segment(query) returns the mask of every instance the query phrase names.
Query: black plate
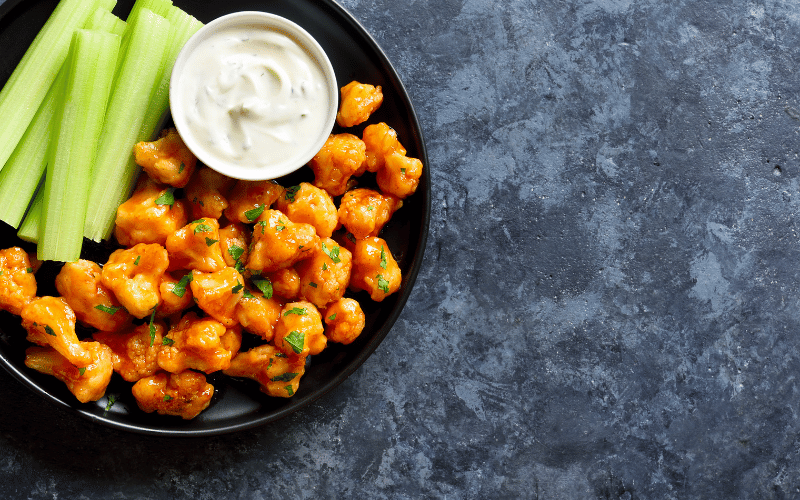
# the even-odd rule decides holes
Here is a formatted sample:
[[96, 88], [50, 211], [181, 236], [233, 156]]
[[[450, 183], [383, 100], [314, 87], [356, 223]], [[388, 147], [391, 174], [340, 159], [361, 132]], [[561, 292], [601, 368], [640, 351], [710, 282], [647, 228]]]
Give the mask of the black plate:
[[[272, 422], [301, 409], [338, 385], [363, 363], [389, 332], [406, 302], [420, 267], [428, 231], [430, 211], [430, 176], [426, 152], [419, 124], [409, 98], [396, 72], [378, 45], [357, 21], [342, 7], [330, 0], [235, 1], [175, 0], [174, 4], [206, 23], [222, 15], [241, 10], [259, 10], [286, 17], [306, 29], [325, 49], [333, 65], [340, 87], [353, 79], [383, 87], [384, 103], [369, 122], [385, 121], [395, 129], [409, 156], [420, 158], [426, 167], [417, 191], [394, 216], [380, 235], [386, 240], [402, 269], [404, 278], [400, 291], [381, 303], [373, 303], [364, 293], [353, 295], [361, 304], [367, 316], [366, 328], [357, 341], [348, 346], [332, 344], [322, 353], [312, 358], [296, 395], [289, 399], [267, 397], [259, 391], [256, 383], [248, 380], [236, 380], [212, 373], [208, 379], [217, 388], [210, 407], [191, 421], [145, 413], [139, 410], [130, 392], [130, 385], [116, 375], [106, 393], [119, 399], [106, 411], [106, 397], [95, 403], [80, 404], [59, 380], [28, 369], [24, 366], [24, 350], [29, 346], [18, 317], [0, 311], [0, 365], [35, 392], [91, 420], [116, 428], [153, 435], [186, 436], [206, 436], [246, 429]], [[54, 0], [29, 1], [7, 0], [0, 4], [0, 81], [5, 82], [37, 33], [57, 4]], [[53, 280], [59, 267], [49, 263], [37, 272], [38, 295], [55, 295]], [[0, 228], [1, 248], [19, 245], [31, 251], [32, 247], [18, 240], [12, 228], [2, 224]], [[86, 243], [84, 257], [103, 263], [112, 247]], [[114, 12], [124, 19], [133, 4], [133, 0], [120, 0]], [[310, 176], [310, 168], [306, 172], [295, 175]], [[353, 132], [360, 136], [360, 127]], [[286, 181], [296, 182], [298, 177]]]

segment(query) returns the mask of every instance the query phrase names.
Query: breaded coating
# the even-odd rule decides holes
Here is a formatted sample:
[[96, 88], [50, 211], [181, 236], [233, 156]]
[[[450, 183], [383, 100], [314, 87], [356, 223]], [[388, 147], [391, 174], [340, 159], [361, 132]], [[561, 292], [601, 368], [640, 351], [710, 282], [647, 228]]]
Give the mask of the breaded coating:
[[170, 328], [162, 343], [162, 347], [157, 356], [157, 361], [160, 368], [171, 373], [178, 373], [187, 369], [192, 369], [208, 373], [226, 369], [230, 364], [230, 360], [238, 351], [241, 345], [241, 332], [239, 327], [228, 328], [217, 320], [209, 317], [200, 318], [193, 312], [188, 312], [179, 323]]
[[307, 301], [297, 301], [285, 304], [282, 309], [280, 317], [275, 327], [274, 344], [279, 350], [288, 356], [303, 356], [319, 354], [327, 346], [327, 340], [324, 334], [324, 329], [321, 316], [317, 308], [311, 303]]
[[370, 236], [378, 236], [382, 228], [391, 218], [395, 211], [402, 207], [403, 201], [393, 195], [385, 195], [370, 188], [357, 188], [346, 192], [342, 197], [338, 211], [338, 220], [353, 237], [360, 239]]
[[140, 319], [150, 315], [153, 310], [161, 304], [160, 286], [161, 280], [169, 265], [169, 259], [167, 251], [164, 247], [158, 244], [148, 244], [140, 243], [129, 249], [118, 249], [111, 254], [107, 262], [103, 267], [101, 275], [102, 283], [113, 292], [120, 304], [133, 316]]
[[102, 331], [116, 331], [126, 328], [132, 320], [131, 315], [121, 305], [109, 288], [104, 285], [101, 278], [102, 270], [97, 263], [82, 259], [75, 262], [64, 264], [54, 282], [59, 293], [74, 311], [78, 321]]
[[31, 347], [26, 350], [25, 365], [29, 368], [55, 377], [65, 383], [70, 392], [82, 403], [100, 400], [104, 395], [113, 373], [113, 367], [111, 357], [111, 350], [106, 346], [98, 342], [81, 342], [81, 348], [90, 354], [91, 359], [90, 363], [82, 367], [78, 367], [72, 364], [62, 354], [50, 347]]
[[162, 136], [158, 140], [150, 142], [139, 142], [134, 147], [135, 162], [142, 167], [149, 177], [160, 183], [179, 188], [185, 187], [195, 169], [197, 159], [184, 143], [176, 129], [172, 128], [162, 132]]
[[255, 380], [260, 384], [260, 391], [274, 397], [290, 397], [297, 393], [300, 380], [305, 372], [306, 356], [288, 356], [272, 345], [265, 344], [237, 354], [232, 361], [230, 367], [223, 372], [227, 375], [234, 377], [243, 377]]
[[326, 307], [324, 315], [325, 329], [325, 335], [329, 341], [344, 344], [350, 344], [360, 335], [365, 326], [365, 315], [358, 302], [351, 298], [342, 298]]
[[349, 284], [352, 264], [352, 257], [350, 251], [338, 245], [332, 238], [322, 238], [319, 246], [309, 258], [295, 265], [300, 281], [300, 297], [312, 303], [318, 308], [323, 308], [328, 304], [342, 298]]
[[245, 279], [232, 267], [225, 267], [220, 270], [210, 273], [206, 273], [196, 270], [192, 272], [192, 278], [190, 285], [195, 302], [202, 310], [227, 327], [232, 327], [238, 323], [235, 312], [237, 304], [243, 296]]
[[277, 199], [283, 194], [284, 188], [273, 181], [266, 180], [260, 181], [238, 180], [231, 191], [228, 199], [229, 205], [224, 213], [228, 220], [244, 223], [251, 223], [255, 222], [264, 210], [270, 208]]
[[337, 210], [332, 198], [326, 191], [306, 182], [302, 182], [298, 185], [286, 189], [284, 195], [279, 197], [275, 204], [275, 208], [287, 215], [290, 220], [296, 223], [308, 223], [315, 227], [316, 233], [321, 237], [330, 237], [339, 224]]
[[385, 161], [385, 157], [392, 153], [406, 154], [406, 149], [398, 140], [396, 131], [386, 123], [382, 122], [376, 124], [372, 124], [365, 127], [362, 133], [362, 139], [365, 144], [365, 162], [364, 167], [366, 171], [372, 172], [376, 172], [384, 166]]
[[205, 272], [212, 272], [224, 269], [226, 265], [219, 242], [219, 224], [217, 220], [212, 218], [201, 218], [186, 225], [168, 237], [166, 243], [166, 249], [169, 253], [170, 265], [170, 270], [184, 269], [189, 270], [196, 269]]
[[363, 173], [362, 165], [366, 158], [366, 147], [363, 141], [357, 136], [347, 133], [331, 134], [321, 149], [312, 159], [309, 164], [315, 175], [314, 185], [325, 190], [332, 196], [342, 195], [347, 189], [351, 177]]
[[34, 274], [34, 270], [29, 255], [19, 246], [0, 250], [0, 309], [8, 311], [15, 315], [19, 315], [24, 307], [33, 300], [37, 292], [37, 285]]
[[251, 270], [270, 272], [289, 267], [301, 260], [308, 257], [319, 244], [319, 238], [313, 226], [305, 223], [293, 223], [286, 215], [279, 211], [270, 209], [265, 211], [254, 228], [250, 252], [246, 267]]
[[186, 420], [193, 419], [209, 406], [214, 392], [214, 387], [206, 381], [206, 377], [202, 374], [188, 370], [178, 373], [169, 373], [160, 372], [152, 376], [141, 379], [132, 387], [132, 392], [140, 409], [148, 413], [156, 412], [162, 415], [178, 416]]
[[108, 346], [111, 351], [111, 355], [114, 371], [120, 374], [125, 381], [134, 382], [142, 378], [154, 375], [159, 369], [157, 362], [157, 355], [162, 346], [162, 340], [166, 329], [164, 324], [160, 321], [155, 321], [151, 324], [146, 323], [132, 328], [125, 332], [97, 332], [93, 334], [94, 340]]
[[207, 167], [200, 167], [196, 171], [185, 188], [184, 193], [190, 208], [192, 220], [206, 217], [218, 219], [223, 215], [224, 211], [229, 205], [227, 198], [229, 192], [235, 183], [234, 179], [229, 178]]
[[360, 124], [368, 120], [371, 114], [379, 108], [383, 101], [383, 95], [381, 86], [375, 86], [368, 84], [363, 84], [357, 81], [353, 81], [341, 88], [341, 101], [340, 108], [337, 114], [336, 120], [339, 125], [343, 127], [352, 127]]
[[388, 246], [384, 240], [378, 237], [369, 237], [356, 241], [352, 254], [352, 270], [349, 288], [354, 291], [365, 290], [374, 301], [380, 302], [398, 290], [402, 282], [401, 271]]
[[33, 300], [21, 310], [22, 326], [27, 330], [27, 340], [41, 346], [49, 346], [56, 350], [72, 364], [79, 368], [88, 367], [93, 361], [92, 355], [78, 339], [75, 329], [76, 318], [74, 312], [63, 298], [59, 297], [44, 296]]
[[131, 197], [118, 207], [114, 232], [115, 237], [120, 244], [127, 247], [142, 243], [156, 243], [164, 245], [168, 236], [186, 224], [188, 220], [188, 214], [186, 203], [182, 200], [176, 200], [171, 189], [157, 183], [142, 175], [135, 190]]

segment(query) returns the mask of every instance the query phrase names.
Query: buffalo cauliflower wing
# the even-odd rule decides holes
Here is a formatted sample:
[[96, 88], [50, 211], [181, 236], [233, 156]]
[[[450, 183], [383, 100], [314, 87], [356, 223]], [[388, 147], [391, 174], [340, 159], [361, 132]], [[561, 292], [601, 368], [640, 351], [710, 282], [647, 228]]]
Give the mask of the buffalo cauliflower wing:
[[312, 303], [319, 308], [323, 308], [329, 303], [340, 299], [344, 294], [349, 284], [352, 262], [352, 257], [350, 252], [330, 238], [324, 238], [309, 258], [297, 263], [295, 267], [300, 280], [300, 297]]
[[288, 356], [272, 345], [265, 344], [237, 354], [232, 361], [230, 367], [223, 372], [228, 376], [249, 378], [257, 381], [260, 385], [260, 390], [270, 396], [288, 398], [297, 393], [300, 380], [305, 372], [306, 356]]
[[235, 312], [237, 304], [243, 296], [245, 280], [238, 271], [231, 267], [225, 267], [217, 272], [207, 273], [196, 270], [192, 272], [192, 278], [190, 285], [192, 293], [197, 304], [202, 310], [227, 327], [233, 326], [237, 324]]
[[338, 211], [338, 221], [357, 239], [378, 235], [383, 227], [391, 218], [395, 211], [399, 209], [403, 203], [399, 198], [391, 195], [385, 195], [377, 191], [367, 188], [357, 188], [346, 192], [341, 199]]
[[116, 215], [114, 234], [118, 242], [124, 246], [133, 246], [139, 243], [156, 243], [164, 245], [168, 236], [186, 224], [188, 220], [187, 209], [184, 200], [176, 200], [171, 189], [162, 186], [143, 176], [132, 196], [118, 207]]
[[383, 101], [383, 95], [381, 86], [375, 86], [368, 84], [363, 84], [357, 81], [352, 81], [341, 88], [341, 101], [340, 108], [337, 114], [336, 120], [339, 125], [343, 127], [352, 127], [360, 124], [368, 120], [371, 114], [375, 112], [381, 105]]
[[110, 348], [113, 367], [115, 372], [119, 373], [123, 379], [129, 382], [134, 382], [142, 378], [154, 375], [158, 370], [157, 355], [163, 343], [163, 336], [165, 332], [165, 325], [159, 321], [155, 321], [151, 324], [143, 324], [135, 327], [126, 332], [96, 332], [93, 336], [94, 340], [106, 345]]
[[87, 365], [80, 367], [74, 365], [60, 353], [51, 347], [31, 347], [26, 350], [25, 365], [29, 368], [55, 377], [65, 383], [70, 392], [82, 403], [100, 400], [104, 395], [113, 373], [113, 368], [110, 349], [102, 343], [89, 341], [81, 343], [81, 348], [90, 354], [91, 361]]
[[228, 220], [244, 223], [252, 223], [257, 220], [264, 210], [270, 208], [275, 201], [282, 195], [284, 188], [273, 181], [261, 181], [239, 180], [234, 186], [228, 199], [229, 205], [224, 213]]
[[325, 329], [324, 333], [328, 340], [334, 342], [344, 344], [350, 344], [360, 335], [365, 326], [365, 315], [358, 302], [351, 298], [342, 298], [327, 307], [324, 315]]
[[147, 413], [155, 412], [162, 415], [178, 416], [186, 420], [193, 419], [209, 406], [214, 393], [214, 386], [207, 382], [203, 374], [187, 370], [179, 373], [169, 373], [159, 372], [154, 375], [140, 379], [133, 385], [132, 392], [140, 409]]
[[256, 271], [270, 272], [289, 267], [309, 256], [319, 243], [319, 238], [313, 226], [305, 223], [293, 223], [286, 215], [279, 211], [270, 209], [265, 211], [254, 228], [250, 251], [246, 267], [251, 270]]
[[97, 263], [82, 259], [75, 262], [65, 263], [55, 279], [56, 289], [73, 310], [79, 322], [102, 331], [115, 331], [123, 328], [132, 320], [131, 316], [120, 304], [113, 293], [101, 281], [102, 270]]
[[275, 208], [287, 215], [290, 220], [296, 223], [307, 223], [313, 225], [319, 237], [330, 237], [339, 224], [337, 209], [329, 193], [309, 183], [303, 182], [298, 185], [287, 189], [284, 194], [276, 201]]
[[226, 267], [219, 241], [219, 224], [217, 220], [212, 218], [201, 218], [188, 224], [169, 236], [166, 242], [166, 249], [169, 253], [170, 265], [170, 270], [181, 269], [191, 270], [195, 269], [205, 272], [212, 272], [220, 270]]
[[286, 304], [281, 311], [281, 315], [275, 327], [274, 344], [280, 351], [289, 356], [302, 356], [318, 354], [327, 346], [327, 340], [324, 335], [324, 329], [321, 316], [317, 308], [311, 303], [307, 301], [297, 301]]
[[187, 369], [192, 369], [208, 373], [223, 370], [228, 367], [232, 358], [238, 351], [241, 345], [241, 334], [239, 326], [228, 328], [217, 320], [207, 317], [200, 318], [194, 312], [188, 312], [180, 321], [169, 330], [162, 342], [162, 346], [157, 355], [157, 361], [160, 368], [171, 373], [178, 373]]
[[365, 290], [375, 302], [380, 302], [398, 290], [402, 281], [401, 271], [388, 246], [384, 240], [378, 237], [369, 237], [356, 241], [352, 254], [352, 268], [350, 284], [350, 289], [356, 291]]
[[169, 265], [169, 259], [167, 250], [159, 244], [150, 244], [140, 243], [129, 249], [119, 249], [113, 252], [104, 266], [101, 273], [102, 283], [113, 292], [120, 304], [133, 316], [140, 319], [150, 315], [153, 310], [161, 303], [160, 286], [161, 280]]
[[172, 128], [164, 131], [159, 139], [151, 142], [141, 141], [134, 146], [135, 162], [142, 167], [149, 177], [163, 184], [168, 184], [177, 188], [182, 188], [187, 184], [195, 169], [197, 159], [184, 143], [176, 129]]
[[20, 247], [12, 247], [0, 251], [0, 309], [8, 311], [15, 315], [19, 315], [23, 307], [33, 300], [37, 292], [37, 285], [34, 274], [34, 269], [31, 263], [29, 255]]
[[22, 325], [27, 332], [27, 340], [41, 346], [50, 346], [66, 358], [68, 362], [80, 369], [89, 366], [93, 361], [92, 355], [78, 339], [75, 329], [76, 316], [74, 312], [63, 298], [59, 297], [44, 296], [34, 299], [21, 310]]
[[366, 146], [360, 138], [352, 134], [346, 133], [331, 134], [321, 149], [312, 159], [309, 164], [315, 175], [314, 185], [325, 190], [332, 196], [342, 195], [347, 189], [351, 176], [363, 173], [362, 165], [366, 158]]

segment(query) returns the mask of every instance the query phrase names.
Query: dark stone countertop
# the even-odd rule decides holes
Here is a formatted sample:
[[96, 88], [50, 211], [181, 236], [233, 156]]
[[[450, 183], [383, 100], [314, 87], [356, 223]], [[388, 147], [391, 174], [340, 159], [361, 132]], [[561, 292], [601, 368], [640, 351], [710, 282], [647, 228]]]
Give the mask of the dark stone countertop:
[[1, 371], [0, 452], [0, 497], [27, 499], [493, 498], [588, 499], [800, 499], [800, 307], [800, 245], [796, 212], [800, 202], [800, 3], [786, 1], [540, 0], [343, 0], [392, 59], [415, 104], [427, 141], [433, 185], [431, 230], [423, 268], [404, 313], [372, 357], [342, 385], [310, 407], [276, 423], [254, 430], [208, 439], [158, 439], [109, 430], [58, 409]]

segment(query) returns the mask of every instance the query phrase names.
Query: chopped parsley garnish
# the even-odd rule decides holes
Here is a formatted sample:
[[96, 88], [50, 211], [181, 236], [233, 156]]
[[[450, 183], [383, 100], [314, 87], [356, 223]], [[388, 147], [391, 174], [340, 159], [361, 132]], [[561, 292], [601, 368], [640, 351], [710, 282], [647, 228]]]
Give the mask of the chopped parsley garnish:
[[181, 162], [179, 168], [178, 173], [182, 173], [185, 170], [186, 166], [184, 162]]
[[293, 396], [294, 392], [293, 387], [290, 385], [286, 385], [285, 388], [287, 392], [288, 396]]
[[335, 248], [328, 249], [325, 243], [322, 243], [321, 248], [324, 253], [335, 263], [341, 263], [340, 254], [340, 246], [333, 247]]
[[298, 354], [302, 352], [303, 347], [304, 343], [304, 334], [296, 330], [292, 330], [284, 339], [292, 348], [294, 352]]
[[328, 317], [328, 319], [332, 321], [336, 319], [336, 313], [333, 314]]
[[83, 376], [86, 370], [86, 367], [81, 367], [83, 368], [79, 368], [79, 375], [82, 376]]
[[105, 407], [104, 411], [108, 412], [115, 403], [117, 399], [115, 395], [109, 395], [107, 398], [107, 403]]
[[301, 186], [298, 185], [287, 188], [285, 193], [285, 197], [288, 201], [293, 202], [295, 201], [295, 196], [299, 190]]
[[270, 380], [274, 382], [288, 382], [294, 379], [298, 374], [299, 373], [285, 373], [271, 378]]
[[323, 262], [322, 269], [324, 271], [328, 269], [328, 268], [327, 264]]
[[136, 259], [134, 261], [134, 265], [137, 266], [139, 265], [141, 257], [140, 255], [137, 255]]
[[236, 245], [231, 245], [228, 249], [229, 254], [237, 263], [242, 256], [244, 252], [243, 248]]
[[349, 232], [347, 232], [345, 236], [345, 237], [353, 243], [356, 243], [357, 240], [353, 234]]
[[56, 336], [56, 334], [52, 328], [48, 325], [45, 325], [44, 327], [45, 333], [52, 336]]
[[171, 291], [175, 295], [182, 298], [185, 294], [188, 283], [192, 281], [193, 277], [191, 273], [190, 273], [183, 276], [179, 282], [174, 285]]
[[220, 240], [213, 239], [208, 237], [205, 238], [206, 245], [210, 247], [211, 246], [215, 243], [216, 243]]
[[212, 231], [212, 227], [208, 225], [203, 223], [198, 223], [195, 227], [193, 231], [195, 235], [196, 234], [200, 232], [210, 232]]
[[368, 205], [370, 206], [367, 206], [367, 210], [370, 211], [374, 211], [374, 207], [372, 205]]
[[163, 396], [163, 401], [167, 402], [172, 400], [173, 398], [173, 397], [167, 394]]
[[314, 287], [312, 288], [316, 288], [319, 286], [314, 282], [309, 282], [309, 286]]
[[273, 287], [272, 282], [268, 279], [253, 279], [252, 282], [263, 294], [265, 298], [271, 298], [273, 294]]
[[163, 192], [155, 201], [155, 205], [162, 205], [173, 206], [175, 202], [174, 189], [170, 188]]
[[285, 358], [289, 357], [285, 354], [281, 352], [279, 352], [275, 354], [275, 357], [280, 358]]
[[388, 293], [389, 291], [389, 282], [380, 274], [376, 275], [377, 280], [378, 288], [384, 292], [384, 293]]
[[382, 244], [381, 248], [381, 252], [380, 257], [381, 261], [380, 262], [380, 267], [385, 270], [387, 267], [387, 260], [386, 255], [385, 248]]
[[265, 206], [261, 205], [249, 210], [245, 211], [244, 214], [248, 221], [252, 222], [256, 220], [265, 210]]
[[289, 310], [284, 313], [284, 316], [287, 316], [291, 314], [302, 315], [306, 315], [307, 313], [307, 308], [294, 307], [293, 308]]
[[166, 346], [172, 345], [174, 344], [174, 340], [170, 338], [166, 337], [163, 337], [162, 340], [162, 345], [168, 345]]
[[102, 304], [97, 304], [94, 308], [102, 312], [113, 315], [114, 314], [122, 308], [120, 307], [112, 307], [106, 306]]
[[241, 283], [237, 281], [237, 285], [233, 286], [231, 290], [232, 293], [235, 294], [239, 293], [244, 287], [245, 286]]
[[405, 169], [404, 167], [400, 169], [400, 172], [405, 175], [406, 173], [406, 167]]
[[153, 307], [150, 318], [149, 323], [150, 346], [153, 346], [155, 338], [156, 330], [154, 322], [156, 310], [156, 307]]
[[34, 272], [33, 268], [32, 267], [28, 267], [27, 269], [26, 267], [26, 273], [28, 273], [29, 274]]
[[246, 288], [243, 292], [243, 298], [251, 299], [256, 297], [248, 290]]

